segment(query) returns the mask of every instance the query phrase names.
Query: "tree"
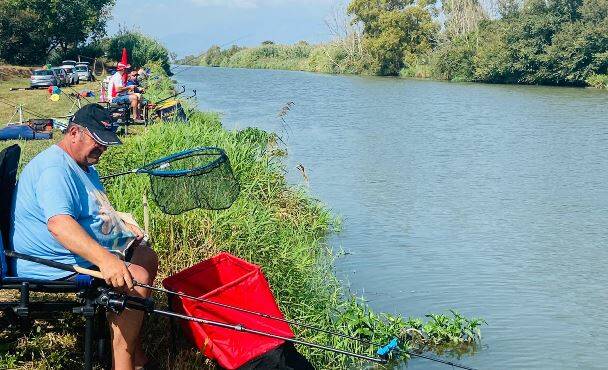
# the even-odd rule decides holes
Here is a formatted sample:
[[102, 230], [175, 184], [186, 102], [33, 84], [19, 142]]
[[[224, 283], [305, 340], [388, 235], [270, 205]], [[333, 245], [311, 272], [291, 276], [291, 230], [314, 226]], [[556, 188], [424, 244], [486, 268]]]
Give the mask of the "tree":
[[204, 56], [205, 65], [217, 67], [221, 65], [222, 59], [222, 55], [221, 48], [217, 45], [212, 45], [207, 51]]
[[97, 40], [105, 35], [105, 30], [107, 21], [111, 14], [111, 10], [115, 0], [50, 0], [52, 1], [41, 1], [48, 10], [44, 13], [48, 18], [46, 19], [48, 26], [49, 36], [51, 39], [51, 49], [58, 48], [63, 52], [67, 52], [68, 49], [73, 48], [88, 40]]
[[416, 59], [430, 52], [435, 42], [435, 36], [438, 30], [438, 25], [434, 22], [429, 7], [425, 2], [415, 3], [411, 0], [352, 0], [347, 9], [349, 15], [353, 16], [353, 22], [363, 24], [363, 45], [370, 53], [374, 61], [372, 68], [372, 72], [383, 75], [397, 75], [403, 67], [416, 63]]
[[36, 13], [30, 10], [20, 9], [8, 1], [0, 3], [0, 59], [12, 64], [25, 65], [37, 64], [42, 63], [46, 59], [49, 42], [47, 37], [36, 30], [35, 26], [40, 20], [40, 16]]
[[487, 15], [478, 0], [444, 0], [442, 3], [442, 8], [446, 19], [444, 23], [445, 27], [445, 32], [448, 38], [463, 36], [477, 30], [480, 21], [487, 19]]
[[0, 5], [0, 55], [8, 61], [16, 63], [39, 63], [45, 60], [49, 53], [58, 48], [64, 53], [88, 41], [97, 40], [104, 35], [106, 23], [115, 0], [3, 0]]
[[144, 65], [149, 62], [158, 62], [165, 71], [170, 74], [169, 55], [168, 50], [161, 44], [157, 41], [136, 31], [130, 31], [122, 30], [115, 36], [106, 42], [107, 56], [111, 59], [116, 60], [120, 60], [123, 47], [126, 48], [129, 54], [129, 63], [136, 68]]

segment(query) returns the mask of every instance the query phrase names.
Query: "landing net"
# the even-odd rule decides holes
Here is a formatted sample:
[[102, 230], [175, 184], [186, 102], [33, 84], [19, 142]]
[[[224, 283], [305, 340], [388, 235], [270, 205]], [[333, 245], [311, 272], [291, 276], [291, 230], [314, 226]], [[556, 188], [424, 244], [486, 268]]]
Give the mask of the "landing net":
[[178, 153], [151, 163], [136, 172], [147, 173], [150, 177], [151, 190], [156, 202], [165, 213], [175, 215], [198, 208], [213, 210], [220, 210], [229, 208], [237, 198], [240, 190], [240, 186], [234, 175], [228, 158], [223, 149], [212, 147], [203, 147]]

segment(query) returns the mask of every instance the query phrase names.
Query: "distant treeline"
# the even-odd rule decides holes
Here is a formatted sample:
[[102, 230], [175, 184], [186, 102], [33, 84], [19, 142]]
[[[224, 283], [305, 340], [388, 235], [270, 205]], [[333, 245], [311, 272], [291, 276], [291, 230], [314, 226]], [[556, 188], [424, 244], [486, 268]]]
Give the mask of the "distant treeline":
[[212, 66], [301, 70], [318, 72], [417, 77], [476, 82], [608, 87], [608, 0], [499, 0], [495, 3], [483, 6], [476, 0], [445, 0], [441, 3], [422, 0], [416, 2], [397, 0], [352, 0], [342, 17], [336, 13], [328, 23], [336, 36], [333, 41], [316, 45], [300, 42], [294, 45], [277, 45], [268, 40], [258, 47], [243, 48], [235, 46], [222, 50], [216, 45], [199, 56], [189, 56], [182, 63]]

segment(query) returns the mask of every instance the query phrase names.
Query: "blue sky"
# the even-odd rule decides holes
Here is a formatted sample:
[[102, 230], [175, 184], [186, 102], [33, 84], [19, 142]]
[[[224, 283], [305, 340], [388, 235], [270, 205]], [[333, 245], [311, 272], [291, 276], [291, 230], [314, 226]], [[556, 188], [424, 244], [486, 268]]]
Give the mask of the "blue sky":
[[215, 44], [226, 47], [233, 43], [247, 46], [256, 45], [267, 39], [281, 43], [292, 43], [302, 40], [314, 43], [329, 40], [331, 36], [325, 22], [337, 5], [343, 4], [342, 0], [117, 0], [113, 12], [113, 16], [108, 25], [108, 34], [113, 34], [121, 27], [136, 29], [157, 39], [179, 56], [190, 54], [198, 54]]

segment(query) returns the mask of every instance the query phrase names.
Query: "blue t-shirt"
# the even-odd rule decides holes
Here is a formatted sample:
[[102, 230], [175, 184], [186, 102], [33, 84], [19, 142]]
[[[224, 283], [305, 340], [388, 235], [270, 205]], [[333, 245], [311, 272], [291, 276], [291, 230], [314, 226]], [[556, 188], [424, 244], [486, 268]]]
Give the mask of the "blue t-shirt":
[[[26, 165], [19, 178], [15, 192], [11, 231], [12, 249], [17, 252], [72, 265], [77, 264], [83, 267], [90, 267], [91, 263], [79, 256], [72, 253], [57, 241], [47, 229], [47, 221], [52, 217], [58, 215], [70, 215], [80, 224], [87, 233], [101, 245], [111, 251], [119, 252], [124, 250], [135, 238], [110, 204], [95, 168], [91, 166], [85, 171], [60, 147], [54, 145], [39, 154]], [[21, 277], [43, 279], [60, 279], [72, 273], [23, 260], [11, 259], [14, 275]]]

